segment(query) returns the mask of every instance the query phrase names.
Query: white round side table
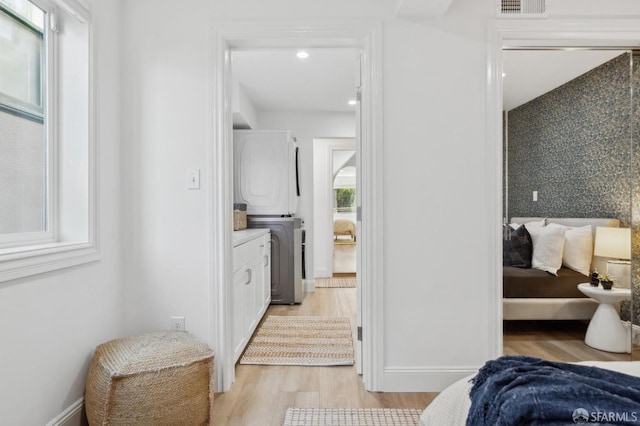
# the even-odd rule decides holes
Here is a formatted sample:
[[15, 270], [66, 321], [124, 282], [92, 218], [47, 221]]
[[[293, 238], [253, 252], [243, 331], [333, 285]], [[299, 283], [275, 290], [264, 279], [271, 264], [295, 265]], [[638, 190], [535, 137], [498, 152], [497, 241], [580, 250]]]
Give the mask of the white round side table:
[[592, 286], [588, 283], [583, 283], [578, 285], [578, 289], [587, 296], [599, 302], [599, 305], [590, 322], [585, 337], [585, 343], [590, 346], [597, 349], [610, 352], [625, 353], [629, 353], [631, 344], [630, 328], [624, 326], [619, 315], [619, 302], [631, 299], [631, 289], [617, 288], [613, 288], [607, 291], [600, 286]]

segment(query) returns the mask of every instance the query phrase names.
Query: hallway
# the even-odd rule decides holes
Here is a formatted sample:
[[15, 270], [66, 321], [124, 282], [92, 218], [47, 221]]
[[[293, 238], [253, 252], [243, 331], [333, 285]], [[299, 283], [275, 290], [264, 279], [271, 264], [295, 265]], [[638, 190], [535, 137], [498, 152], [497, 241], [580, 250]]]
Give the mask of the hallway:
[[338, 239], [334, 241], [333, 260], [333, 274], [356, 274], [356, 243], [340, 236]]
[[[365, 390], [360, 377], [356, 374], [354, 366], [322, 367], [238, 365], [236, 367], [236, 380], [229, 391], [223, 394], [216, 394], [214, 405], [214, 424], [218, 426], [227, 425], [282, 426], [286, 409], [290, 407], [309, 408], [425, 408], [438, 393], [370, 393]], [[356, 288], [321, 288], [312, 293], [307, 293], [301, 305], [271, 305], [268, 309], [266, 315], [291, 315], [348, 316], [354, 323]]]

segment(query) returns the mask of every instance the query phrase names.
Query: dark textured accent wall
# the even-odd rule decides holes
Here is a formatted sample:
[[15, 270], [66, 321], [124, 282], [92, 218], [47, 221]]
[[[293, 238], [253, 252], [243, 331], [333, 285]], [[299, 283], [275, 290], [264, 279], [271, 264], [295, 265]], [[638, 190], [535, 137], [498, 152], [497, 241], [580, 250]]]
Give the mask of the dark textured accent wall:
[[[633, 60], [633, 70], [632, 75], [633, 93], [632, 122], [633, 156], [633, 166], [632, 179], [633, 185], [632, 208], [632, 222], [631, 226], [632, 232], [632, 284], [633, 290], [632, 301], [632, 316], [634, 325], [640, 325], [640, 55], [634, 53]], [[636, 361], [640, 360], [640, 348], [637, 344], [633, 346], [632, 359]], [[623, 305], [623, 309], [622, 314], [624, 319], [628, 314], [623, 310], [627, 307]]]
[[[624, 54], [541, 96], [528, 103], [508, 112], [508, 145], [506, 149], [508, 157], [508, 216], [579, 217], [611, 217], [620, 219], [623, 226], [629, 226], [631, 219], [631, 181], [630, 177], [632, 161], [631, 115], [631, 78], [629, 54]], [[538, 202], [532, 201], [532, 191], [538, 191]]]

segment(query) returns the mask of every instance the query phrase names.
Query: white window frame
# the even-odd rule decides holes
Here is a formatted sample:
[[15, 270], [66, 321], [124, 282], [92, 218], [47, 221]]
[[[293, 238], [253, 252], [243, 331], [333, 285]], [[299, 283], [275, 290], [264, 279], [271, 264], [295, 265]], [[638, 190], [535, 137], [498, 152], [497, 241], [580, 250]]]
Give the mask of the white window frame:
[[[15, 279], [48, 272], [95, 261], [100, 259], [97, 228], [97, 154], [95, 136], [95, 109], [93, 51], [93, 27], [88, 9], [76, 0], [29, 0], [46, 12], [44, 24], [46, 89], [45, 94], [45, 132], [47, 139], [47, 189], [47, 232], [18, 234], [11, 247], [7, 246], [4, 236], [0, 241], [0, 283]], [[58, 108], [62, 108], [60, 98], [61, 84], [58, 72], [60, 68], [58, 35], [55, 30], [61, 12], [72, 16], [87, 27], [88, 44], [86, 54], [88, 69], [87, 110], [88, 130], [85, 139], [73, 142], [86, 144], [87, 154], [87, 182], [82, 182], [87, 189], [87, 202], [86, 209], [88, 229], [80, 236], [73, 236], [61, 239], [58, 225], [62, 217], [77, 213], [61, 211], [58, 201], [60, 184], [58, 162], [58, 151], [61, 146]]]
[[[30, 119], [40, 119], [44, 117], [44, 112], [47, 107], [43, 104], [38, 107], [31, 107], [30, 102], [19, 99], [7, 94], [0, 92], [0, 102], [8, 112], [21, 113], [20, 116], [26, 117]], [[44, 45], [48, 47], [47, 37], [51, 34], [47, 34], [48, 27], [46, 24], [46, 14], [52, 13], [52, 9], [49, 5], [43, 4], [37, 0], [23, 0], [28, 1], [43, 11], [45, 15], [42, 22], [43, 26], [42, 32]], [[32, 27], [35, 25], [29, 22], [29, 19], [14, 11], [10, 7], [0, 4], [0, 8], [6, 11], [10, 14], [12, 19], [16, 19], [22, 21], [23, 25]], [[46, 66], [46, 60], [47, 52], [44, 50], [44, 61], [43, 66]], [[48, 81], [41, 81], [47, 87]], [[42, 72], [47, 76], [45, 68]], [[48, 98], [44, 97], [45, 102]]]
[[[55, 121], [54, 94], [56, 83], [55, 63], [50, 66], [50, 61], [55, 61], [56, 45], [56, 36], [49, 24], [50, 16], [55, 16], [55, 8], [51, 5], [40, 0], [27, 0], [44, 11], [43, 34], [44, 52], [42, 74], [43, 72], [42, 84], [44, 84], [43, 96], [44, 98], [42, 115], [43, 121], [43, 137], [45, 141], [46, 158], [45, 167], [45, 217], [44, 230], [40, 231], [6, 234], [0, 234], [0, 249], [13, 249], [24, 246], [30, 246], [56, 243], [56, 209], [55, 203], [56, 197], [54, 184], [57, 170], [53, 161], [53, 155], [56, 144], [56, 135], [53, 130]], [[18, 111], [33, 115], [32, 111], [20, 109], [14, 106]]]

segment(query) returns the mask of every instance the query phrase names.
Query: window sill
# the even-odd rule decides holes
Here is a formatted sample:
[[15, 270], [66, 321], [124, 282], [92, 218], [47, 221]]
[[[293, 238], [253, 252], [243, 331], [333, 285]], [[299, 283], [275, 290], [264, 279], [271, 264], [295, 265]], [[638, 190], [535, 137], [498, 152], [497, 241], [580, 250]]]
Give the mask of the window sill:
[[100, 260], [100, 254], [95, 244], [86, 242], [84, 243], [56, 243], [19, 247], [0, 250], [0, 283], [15, 279], [21, 278], [66, 268]]

